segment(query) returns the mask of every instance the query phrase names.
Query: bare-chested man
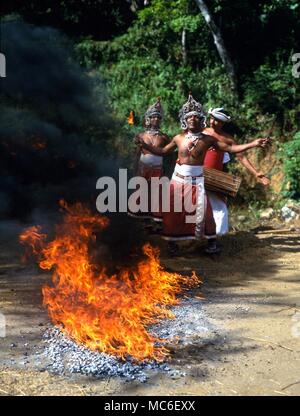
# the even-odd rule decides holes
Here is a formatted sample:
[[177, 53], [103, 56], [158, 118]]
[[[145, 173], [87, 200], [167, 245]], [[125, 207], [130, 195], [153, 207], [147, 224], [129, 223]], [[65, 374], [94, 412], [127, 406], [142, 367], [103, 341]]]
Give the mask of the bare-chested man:
[[[163, 174], [163, 156], [155, 154], [149, 150], [145, 149], [138, 149], [136, 156], [135, 169], [135, 176], [142, 176], [149, 182], [148, 193], [148, 212], [135, 212], [129, 211], [129, 215], [141, 218], [150, 218], [157, 222], [162, 221], [161, 202], [161, 195], [157, 202], [158, 206], [151, 206], [151, 188], [150, 184], [151, 178], [156, 177], [160, 178]], [[158, 98], [156, 103], [148, 108], [145, 114], [144, 126], [147, 129], [136, 136], [135, 141], [141, 141], [155, 148], [162, 148], [171, 141], [168, 136], [160, 131], [160, 126], [163, 116], [163, 110], [161, 105], [160, 98]]]
[[[226, 143], [230, 145], [237, 144], [232, 136], [224, 131], [224, 127], [226, 124], [231, 122], [231, 117], [222, 107], [208, 110], [210, 117], [209, 123], [210, 127], [204, 129], [203, 133], [213, 137], [219, 142]], [[216, 231], [217, 235], [222, 235], [228, 233], [228, 216], [227, 201], [225, 196], [216, 192], [207, 191], [208, 198], [212, 207], [214, 219], [216, 223]], [[208, 150], [205, 156], [204, 163], [204, 167], [211, 168], [219, 170], [223, 170], [225, 164], [230, 161], [230, 157], [227, 152], [217, 149], [214, 145], [208, 149]], [[240, 163], [261, 183], [265, 186], [270, 185], [270, 180], [261, 172], [256, 169], [244, 154], [240, 153], [236, 155]]]
[[[201, 104], [194, 100], [190, 93], [187, 103], [184, 104], [179, 114], [183, 133], [176, 135], [169, 144], [162, 148], [155, 147], [147, 143], [141, 138], [137, 138], [137, 142], [143, 150], [145, 149], [159, 156], [163, 156], [178, 148], [178, 158], [172, 178], [170, 189], [170, 208], [169, 212], [163, 212], [163, 237], [169, 241], [193, 239], [205, 236], [208, 240], [207, 253], [215, 253], [219, 251], [216, 241], [216, 228], [211, 206], [204, 190], [203, 165], [205, 156], [208, 149], [212, 146], [220, 150], [232, 153], [236, 153], [244, 151], [254, 147], [264, 147], [268, 144], [268, 139], [258, 139], [246, 144], [241, 145], [229, 144], [217, 141], [215, 138], [202, 132], [205, 126], [205, 116]], [[178, 198], [185, 202], [185, 200], [193, 202], [186, 210], [186, 203], [178, 213]], [[171, 245], [171, 252], [175, 253], [177, 246]], [[195, 207], [194, 212], [190, 211], [191, 206]]]

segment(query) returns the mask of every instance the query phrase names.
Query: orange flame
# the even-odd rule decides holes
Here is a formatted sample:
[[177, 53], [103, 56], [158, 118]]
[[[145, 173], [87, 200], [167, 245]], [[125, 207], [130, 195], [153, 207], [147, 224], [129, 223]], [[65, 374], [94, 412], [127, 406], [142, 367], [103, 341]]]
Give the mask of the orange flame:
[[29, 244], [35, 252], [39, 251], [39, 266], [46, 270], [53, 269], [52, 287], [47, 286], [43, 288], [44, 303], [48, 308], [49, 314], [53, 322], [78, 343], [82, 343], [91, 349], [115, 355], [124, 359], [129, 355], [138, 360], [149, 358], [161, 360], [169, 353], [161, 340], [150, 334], [145, 327], [163, 318], [174, 318], [173, 314], [167, 309], [167, 305], [174, 305], [178, 303], [177, 295], [181, 292], [182, 286], [191, 287], [199, 283], [199, 278], [193, 273], [192, 277], [184, 277], [178, 274], [164, 271], [159, 262], [159, 250], [148, 243], [142, 248], [146, 259], [140, 261], [135, 268], [124, 268], [117, 274], [110, 276], [106, 273], [105, 268], [97, 272], [89, 254], [90, 241], [95, 241], [95, 231], [108, 226], [108, 220], [104, 217], [92, 214], [89, 209], [78, 203], [70, 206], [61, 200], [61, 205], [66, 211], [62, 224], [56, 227], [56, 237], [52, 242], [45, 243], [44, 236], [37, 227], [26, 230], [20, 237], [20, 242]]
[[23, 257], [22, 256], [22, 261], [24, 262], [29, 258], [31, 253], [38, 255], [41, 251], [43, 247], [44, 243], [44, 241], [47, 237], [46, 234], [42, 234], [41, 231], [41, 227], [39, 226], [32, 226], [23, 231], [23, 232], [19, 237], [19, 239], [20, 243], [25, 245], [31, 249], [27, 249]]
[[32, 147], [37, 150], [42, 150], [46, 148], [47, 146], [47, 145], [46, 141], [45, 141], [41, 139], [39, 139], [35, 140], [32, 144]]
[[134, 111], [130, 111], [129, 115], [127, 119], [129, 125], [134, 125]]
[[33, 143], [32, 147], [37, 150], [42, 150], [46, 148], [47, 146], [46, 142], [35, 142], [37, 143]]

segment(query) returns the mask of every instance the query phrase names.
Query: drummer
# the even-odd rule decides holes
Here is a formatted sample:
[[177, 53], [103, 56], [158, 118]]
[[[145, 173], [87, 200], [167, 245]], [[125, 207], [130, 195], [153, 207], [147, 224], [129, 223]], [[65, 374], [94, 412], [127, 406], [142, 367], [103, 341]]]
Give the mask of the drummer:
[[[229, 113], [222, 108], [211, 108], [208, 113], [210, 117], [209, 123], [210, 127], [204, 129], [203, 133], [212, 137], [219, 142], [231, 145], [236, 143], [232, 136], [224, 131], [224, 126], [229, 124], [231, 120]], [[226, 196], [216, 192], [206, 191], [213, 211], [213, 215], [216, 225], [216, 231], [217, 235], [225, 235], [228, 231], [228, 217], [227, 200]], [[205, 156], [204, 163], [204, 167], [211, 168], [223, 171], [224, 165], [230, 161], [230, 157], [228, 153], [216, 148], [215, 146], [211, 146], [208, 150]], [[270, 185], [270, 180], [261, 172], [256, 169], [244, 154], [238, 153], [237, 158], [242, 165], [256, 178], [256, 180], [266, 186]]]
[[[239, 145], [226, 143], [202, 132], [205, 126], [205, 117], [202, 105], [193, 98], [190, 93], [188, 100], [179, 111], [182, 132], [174, 137], [169, 144], [162, 148], [155, 147], [138, 138], [136, 142], [143, 148], [156, 155], [163, 156], [172, 152], [178, 147], [178, 158], [170, 185], [170, 205], [168, 210], [163, 209], [163, 238], [169, 241], [170, 254], [175, 254], [179, 251], [175, 240], [189, 240], [205, 237], [209, 240], [206, 250], [207, 254], [213, 254], [219, 251], [216, 241], [216, 229], [210, 204], [204, 189], [203, 165], [206, 152], [212, 145], [221, 151], [236, 153], [255, 147], [266, 147], [268, 139], [258, 139], [250, 143]], [[192, 201], [191, 206], [186, 206], [186, 201]], [[194, 213], [189, 209], [194, 205]], [[178, 201], [183, 202], [179, 206]]]

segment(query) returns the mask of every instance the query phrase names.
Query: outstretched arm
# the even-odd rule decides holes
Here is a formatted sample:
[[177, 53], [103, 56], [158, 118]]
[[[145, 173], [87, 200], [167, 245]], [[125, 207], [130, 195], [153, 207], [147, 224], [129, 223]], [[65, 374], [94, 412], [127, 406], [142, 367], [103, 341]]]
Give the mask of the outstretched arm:
[[257, 170], [248, 159], [245, 155], [241, 154], [237, 154], [237, 158], [242, 165], [261, 183], [265, 186], [268, 186], [270, 183], [270, 179], [265, 176], [262, 172], [257, 171]]
[[[242, 153], [237, 153], [236, 156], [239, 162], [255, 177], [257, 181], [261, 183], [265, 186], [267, 186], [270, 184], [270, 180], [261, 172], [257, 170], [246, 156]], [[236, 144], [235, 140], [232, 137], [228, 140], [230, 140], [228, 144]]]
[[239, 145], [235, 144], [229, 144], [221, 142], [218, 141], [214, 139], [214, 141], [213, 146], [218, 149], [222, 151], [226, 151], [230, 153], [237, 153], [245, 151], [252, 148], [258, 147], [262, 147], [262, 148], [266, 147], [270, 140], [266, 139], [257, 139], [251, 142], [244, 144]]
[[177, 146], [176, 141], [175, 143], [174, 137], [168, 144], [162, 148], [156, 147], [146, 143], [141, 139], [139, 137], [138, 140], [136, 142], [140, 147], [150, 152], [155, 155], [162, 156], [164, 156], [173, 152], [173, 151]]

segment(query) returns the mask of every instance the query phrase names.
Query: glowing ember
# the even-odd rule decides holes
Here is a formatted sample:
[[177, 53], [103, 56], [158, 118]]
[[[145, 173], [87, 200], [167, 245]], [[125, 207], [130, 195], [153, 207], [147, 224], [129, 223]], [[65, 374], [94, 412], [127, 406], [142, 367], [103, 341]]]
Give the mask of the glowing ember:
[[47, 146], [46, 142], [36, 142], [32, 144], [32, 147], [37, 150], [42, 150], [46, 148]]
[[69, 207], [63, 200], [61, 204], [65, 211], [63, 222], [56, 229], [56, 238], [48, 244], [37, 226], [27, 229], [19, 238], [23, 244], [28, 244], [39, 257], [39, 266], [46, 270], [53, 270], [53, 287], [43, 287], [44, 304], [48, 307], [49, 314], [53, 322], [78, 343], [82, 343], [91, 349], [115, 355], [124, 359], [129, 355], [138, 360], [149, 358], [160, 360], [168, 353], [161, 340], [147, 332], [146, 327], [162, 318], [174, 318], [173, 314], [167, 309], [167, 305], [174, 305], [178, 303], [176, 296], [181, 292], [182, 286], [191, 287], [201, 282], [195, 274], [191, 277], [184, 277], [178, 274], [164, 271], [159, 262], [159, 250], [146, 243], [143, 248], [145, 258], [133, 267], [123, 268], [115, 275], [108, 275], [104, 267], [99, 272], [99, 265], [94, 264], [89, 252], [90, 244], [95, 241], [95, 232], [108, 226], [108, 218], [92, 214], [89, 209], [78, 203]]
[[78, 166], [78, 163], [75, 161], [72, 160], [68, 161], [68, 168], [71, 169], [72, 169]]

